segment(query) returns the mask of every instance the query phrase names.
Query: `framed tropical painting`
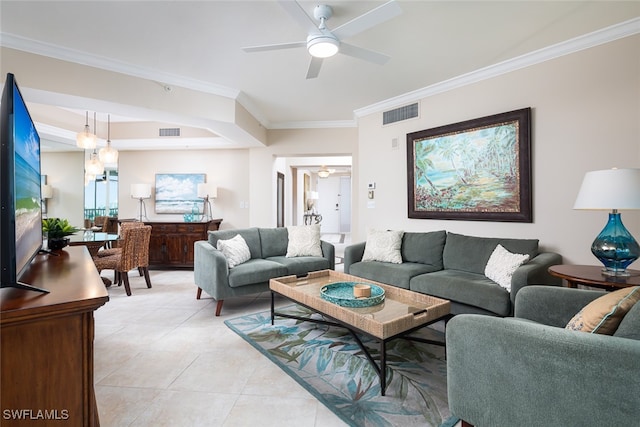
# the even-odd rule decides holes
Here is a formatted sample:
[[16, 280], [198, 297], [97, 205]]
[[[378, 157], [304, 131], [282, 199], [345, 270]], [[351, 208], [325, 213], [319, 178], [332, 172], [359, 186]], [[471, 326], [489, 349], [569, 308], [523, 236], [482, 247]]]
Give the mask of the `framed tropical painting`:
[[528, 222], [532, 222], [531, 155], [531, 108], [517, 110], [407, 134], [408, 218]]

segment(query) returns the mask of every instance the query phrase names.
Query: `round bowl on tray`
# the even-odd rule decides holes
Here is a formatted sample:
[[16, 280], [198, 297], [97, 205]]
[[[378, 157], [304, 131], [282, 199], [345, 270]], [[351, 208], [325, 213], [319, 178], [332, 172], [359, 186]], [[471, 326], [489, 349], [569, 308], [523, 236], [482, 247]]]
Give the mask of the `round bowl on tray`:
[[[377, 305], [383, 302], [385, 297], [385, 291], [379, 286], [367, 283], [351, 282], [337, 282], [322, 287], [320, 292], [321, 298], [341, 306], [353, 308], [368, 307]], [[371, 296], [358, 298], [354, 297], [354, 291], [353, 289], [355, 284], [364, 284], [371, 287]]]

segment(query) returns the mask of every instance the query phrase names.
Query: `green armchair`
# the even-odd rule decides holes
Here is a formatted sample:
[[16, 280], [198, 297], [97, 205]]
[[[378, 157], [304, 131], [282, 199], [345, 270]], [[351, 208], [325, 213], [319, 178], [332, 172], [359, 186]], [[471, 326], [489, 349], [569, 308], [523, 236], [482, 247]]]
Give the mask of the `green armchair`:
[[463, 314], [455, 317], [447, 324], [447, 374], [449, 406], [452, 414], [464, 421], [463, 425], [474, 425], [478, 427], [538, 426], [588, 427], [637, 425], [640, 419], [640, 303], [636, 304], [625, 316], [613, 336], [564, 330], [564, 326], [580, 309], [604, 293], [599, 291], [541, 286], [528, 286], [517, 293], [514, 318], [497, 318], [483, 315]]

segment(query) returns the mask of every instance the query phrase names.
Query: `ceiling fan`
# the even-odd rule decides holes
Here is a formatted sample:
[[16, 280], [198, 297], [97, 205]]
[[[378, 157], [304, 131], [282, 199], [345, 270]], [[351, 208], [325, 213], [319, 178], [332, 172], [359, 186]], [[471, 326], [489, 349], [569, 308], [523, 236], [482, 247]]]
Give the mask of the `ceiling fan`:
[[320, 22], [318, 26], [297, 1], [279, 1], [279, 3], [308, 34], [306, 41], [246, 47], [242, 48], [246, 52], [258, 52], [302, 47], [306, 47], [312, 58], [305, 78], [310, 79], [317, 77], [324, 59], [339, 53], [381, 65], [387, 62], [390, 57], [380, 53], [343, 42], [342, 40], [353, 36], [375, 26], [402, 14], [402, 10], [395, 0], [391, 0], [371, 10], [332, 30], [326, 28], [326, 22], [334, 13], [330, 6], [322, 4], [315, 6], [313, 13], [315, 19]]

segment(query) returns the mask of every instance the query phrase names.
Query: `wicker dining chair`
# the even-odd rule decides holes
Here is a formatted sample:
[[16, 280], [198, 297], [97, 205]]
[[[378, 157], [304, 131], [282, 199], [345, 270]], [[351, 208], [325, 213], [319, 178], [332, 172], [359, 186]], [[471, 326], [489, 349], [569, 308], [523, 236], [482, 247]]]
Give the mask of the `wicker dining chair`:
[[[96, 257], [106, 257], [117, 254], [121, 253], [122, 249], [123, 241], [122, 235], [123, 231], [129, 228], [139, 227], [143, 227], [146, 225], [142, 222], [136, 221], [128, 221], [120, 223], [120, 237], [117, 241], [113, 243], [112, 248], [103, 249], [97, 253]], [[140, 273], [142, 274], [142, 270]]]
[[116, 282], [120, 285], [124, 283], [126, 293], [129, 297], [131, 294], [128, 272], [133, 269], [138, 269], [143, 273], [148, 288], [152, 287], [150, 280], [148, 268], [149, 264], [149, 245], [151, 233], [151, 226], [125, 228], [122, 233], [123, 243], [120, 253], [104, 257], [98, 257], [94, 258], [94, 262], [99, 272], [105, 269], [113, 269], [115, 273]]

